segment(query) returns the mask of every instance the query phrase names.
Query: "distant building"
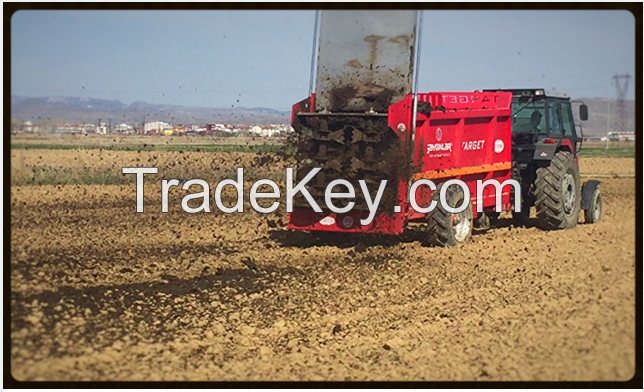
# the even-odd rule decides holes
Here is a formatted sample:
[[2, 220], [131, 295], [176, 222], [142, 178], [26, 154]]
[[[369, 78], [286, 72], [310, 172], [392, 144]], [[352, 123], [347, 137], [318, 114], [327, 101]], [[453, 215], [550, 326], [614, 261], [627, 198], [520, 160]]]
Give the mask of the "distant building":
[[108, 127], [106, 123], [102, 122], [100, 122], [97, 126], [96, 124], [95, 132], [98, 134], [107, 134], [108, 132]]
[[171, 129], [173, 127], [169, 124], [161, 121], [155, 121], [151, 122], [145, 123], [144, 128], [144, 133], [160, 133], [167, 129]]
[[82, 133], [87, 134], [94, 132], [96, 132], [96, 125], [94, 124], [84, 124], [81, 126], [82, 132]]
[[34, 132], [34, 127], [31, 121], [25, 121], [22, 127], [23, 131], [29, 133]]
[[207, 123], [205, 129], [206, 127], [206, 131], [210, 134], [214, 134], [217, 132], [225, 132], [229, 133], [234, 131], [231, 125], [220, 123]]
[[114, 129], [116, 132], [123, 133], [129, 133], [133, 131], [133, 127], [125, 123], [121, 123], [121, 124], [116, 125]]
[[608, 135], [608, 139], [612, 141], [635, 141], [635, 132], [609, 132]]
[[253, 134], [264, 137], [283, 136], [288, 133], [294, 131], [290, 125], [276, 124], [269, 124], [271, 125], [259, 126], [254, 126], [247, 130]]
[[81, 133], [82, 131], [82, 126], [79, 124], [62, 123], [57, 125], [55, 131], [56, 133], [69, 134]]
[[54, 130], [56, 133], [67, 134], [95, 133], [97, 128], [96, 124], [89, 124], [67, 123], [60, 123], [55, 126]]

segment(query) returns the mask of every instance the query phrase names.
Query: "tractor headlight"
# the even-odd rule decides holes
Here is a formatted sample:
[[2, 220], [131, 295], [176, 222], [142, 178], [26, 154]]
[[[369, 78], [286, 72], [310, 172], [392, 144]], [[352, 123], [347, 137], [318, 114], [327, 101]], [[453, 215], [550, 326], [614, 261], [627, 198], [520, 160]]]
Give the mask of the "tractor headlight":
[[545, 94], [544, 90], [540, 89], [536, 90], [535, 91], [535, 95], [543, 95]]

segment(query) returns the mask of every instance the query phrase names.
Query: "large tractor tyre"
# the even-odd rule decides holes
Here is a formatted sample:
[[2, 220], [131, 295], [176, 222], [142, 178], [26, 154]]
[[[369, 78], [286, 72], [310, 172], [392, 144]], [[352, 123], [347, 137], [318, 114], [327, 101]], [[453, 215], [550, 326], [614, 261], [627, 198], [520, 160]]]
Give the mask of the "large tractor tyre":
[[584, 212], [584, 218], [585, 223], [592, 224], [598, 223], [601, 219], [603, 210], [603, 205], [601, 195], [599, 189], [595, 189], [588, 207]]
[[[432, 200], [437, 201], [437, 205], [427, 216], [427, 244], [433, 246], [454, 246], [466, 243], [470, 240], [474, 223], [473, 216], [472, 205], [468, 202], [467, 208], [459, 213], [453, 213], [446, 211], [439, 200], [442, 183], [432, 194]], [[456, 185], [452, 185], [447, 189], [445, 198], [448, 205], [452, 207], [460, 207], [464, 200], [464, 194], [462, 189]]]
[[577, 224], [579, 216], [581, 203], [581, 195], [580, 178], [578, 165], [572, 154], [566, 151], [561, 151], [556, 154], [548, 167], [540, 168], [536, 171], [535, 189], [537, 217], [540, 226], [546, 230], [573, 229]]

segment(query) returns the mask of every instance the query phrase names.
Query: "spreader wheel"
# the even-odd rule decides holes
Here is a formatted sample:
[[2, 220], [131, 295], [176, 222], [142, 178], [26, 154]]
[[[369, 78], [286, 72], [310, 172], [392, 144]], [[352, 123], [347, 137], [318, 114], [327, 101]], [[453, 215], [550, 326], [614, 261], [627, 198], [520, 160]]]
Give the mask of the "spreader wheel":
[[572, 154], [566, 151], [561, 151], [556, 154], [548, 167], [539, 168], [536, 173], [535, 189], [537, 218], [542, 228], [547, 230], [568, 229], [575, 227], [579, 217], [581, 198], [580, 178], [578, 165]]
[[[427, 216], [427, 222], [428, 244], [432, 246], [454, 246], [468, 242], [471, 237], [473, 225], [473, 213], [471, 203], [464, 210], [459, 213], [453, 213], [446, 211], [439, 201], [440, 192], [442, 187], [438, 185], [437, 190], [432, 193], [432, 200], [437, 200], [437, 206]], [[463, 202], [464, 198], [463, 190], [457, 185], [450, 185], [446, 192], [446, 202], [452, 207], [460, 207]]]

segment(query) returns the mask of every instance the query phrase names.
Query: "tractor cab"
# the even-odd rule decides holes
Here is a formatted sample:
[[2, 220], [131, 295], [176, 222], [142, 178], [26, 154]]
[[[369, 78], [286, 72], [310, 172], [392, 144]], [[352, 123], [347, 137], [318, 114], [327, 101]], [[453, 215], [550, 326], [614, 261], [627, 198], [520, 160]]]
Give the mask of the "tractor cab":
[[[512, 92], [512, 119], [513, 159], [521, 169], [526, 169], [534, 162], [547, 164], [558, 151], [567, 151], [576, 157], [582, 143], [581, 126], [575, 124], [572, 109], [572, 101], [567, 97], [548, 95], [544, 89], [512, 89], [503, 91]], [[588, 117], [588, 110], [586, 105], [582, 102], [579, 108], [579, 118], [584, 122]], [[579, 126], [579, 133], [576, 131]]]

